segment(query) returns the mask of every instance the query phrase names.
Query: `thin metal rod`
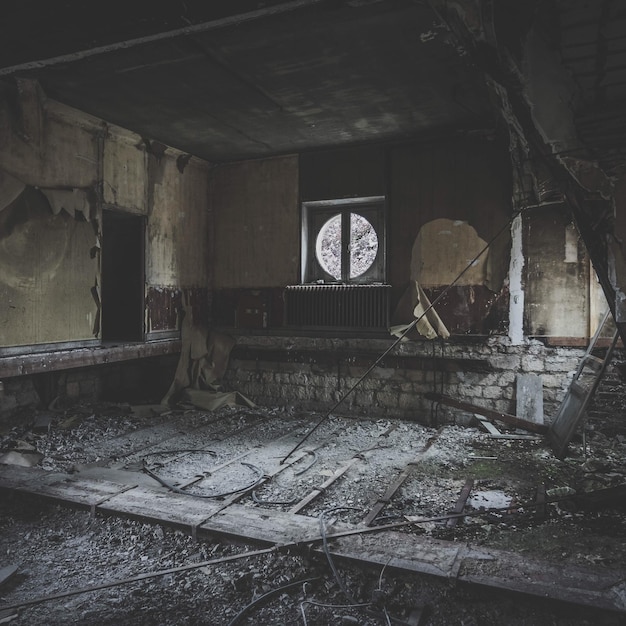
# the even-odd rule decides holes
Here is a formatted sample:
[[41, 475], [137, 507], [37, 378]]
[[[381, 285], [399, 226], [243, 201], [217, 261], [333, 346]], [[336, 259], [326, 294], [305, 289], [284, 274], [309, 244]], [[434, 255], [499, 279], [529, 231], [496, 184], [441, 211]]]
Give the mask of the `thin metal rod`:
[[482, 249], [466, 266], [450, 284], [446, 286], [442, 292], [428, 305], [420, 316], [413, 320], [394, 342], [385, 350], [367, 370], [318, 422], [300, 441], [279, 463], [282, 464], [316, 431], [345, 400], [369, 375], [389, 353], [393, 351], [396, 347], [404, 338], [427, 314], [443, 297], [462, 277], [489, 248], [498, 237], [509, 228], [514, 220], [521, 214], [523, 210], [517, 210], [510, 219], [491, 239]]
[[276, 551], [276, 547], [272, 547], [254, 551], [250, 551], [234, 555], [157, 571], [140, 574], [124, 579], [63, 592], [33, 599], [10, 605], [0, 607], [1, 611], [8, 611], [43, 603], [59, 599], [128, 584], [166, 575], [197, 569], [203, 567], [225, 563], [245, 558], [268, 554]]

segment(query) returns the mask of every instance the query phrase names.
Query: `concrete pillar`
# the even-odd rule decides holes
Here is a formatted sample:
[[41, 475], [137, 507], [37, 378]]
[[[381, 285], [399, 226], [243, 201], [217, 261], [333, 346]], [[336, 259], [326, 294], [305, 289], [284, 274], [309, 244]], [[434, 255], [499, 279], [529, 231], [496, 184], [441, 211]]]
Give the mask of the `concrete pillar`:
[[520, 213], [513, 221], [511, 227], [511, 254], [509, 270], [510, 303], [509, 310], [509, 337], [513, 345], [521, 345], [524, 341], [523, 323], [524, 311], [524, 295], [522, 283], [522, 273], [524, 265], [524, 260], [522, 242], [522, 228], [523, 224], [522, 217]]

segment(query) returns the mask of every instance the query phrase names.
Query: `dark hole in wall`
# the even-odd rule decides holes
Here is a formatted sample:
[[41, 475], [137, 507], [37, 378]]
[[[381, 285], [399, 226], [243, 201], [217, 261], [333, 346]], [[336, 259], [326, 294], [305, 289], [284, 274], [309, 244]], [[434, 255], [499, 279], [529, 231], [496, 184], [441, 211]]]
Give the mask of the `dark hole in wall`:
[[129, 341], [142, 341], [144, 337], [144, 243], [145, 221], [143, 217], [124, 214], [106, 210], [103, 214], [102, 259], [102, 339], [106, 341], [124, 340]]
[[[498, 334], [505, 334], [508, 330], [508, 317], [509, 295], [508, 290], [504, 289], [498, 294], [481, 285], [471, 285], [469, 286], [453, 286], [446, 292], [438, 303], [436, 310], [450, 333], [454, 335], [465, 334], [483, 335]], [[440, 296], [446, 287], [425, 288], [425, 292], [431, 302]]]
[[131, 404], [157, 404], [161, 402], [174, 378], [179, 359], [179, 355], [169, 355], [143, 359], [136, 361], [109, 365], [98, 369], [94, 374], [99, 379], [100, 393], [100, 399], [104, 401], [117, 402], [127, 402]]

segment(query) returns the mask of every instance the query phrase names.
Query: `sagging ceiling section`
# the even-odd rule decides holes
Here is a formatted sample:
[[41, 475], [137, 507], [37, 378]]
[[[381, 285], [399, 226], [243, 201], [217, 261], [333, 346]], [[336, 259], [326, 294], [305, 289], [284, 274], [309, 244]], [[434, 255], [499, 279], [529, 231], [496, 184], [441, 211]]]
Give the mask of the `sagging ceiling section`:
[[122, 12], [108, 6], [101, 16], [91, 16], [79, 2], [65, 2], [62, 8], [32, 10], [39, 3], [26, 1], [12, 8], [14, 15], [0, 26], [1, 78], [36, 78], [49, 97], [214, 163], [332, 146], [411, 138], [433, 129], [471, 127], [492, 122], [493, 114], [483, 82], [452, 41], [427, 2], [404, 0], [298, 0], [290, 2], [172, 2]]

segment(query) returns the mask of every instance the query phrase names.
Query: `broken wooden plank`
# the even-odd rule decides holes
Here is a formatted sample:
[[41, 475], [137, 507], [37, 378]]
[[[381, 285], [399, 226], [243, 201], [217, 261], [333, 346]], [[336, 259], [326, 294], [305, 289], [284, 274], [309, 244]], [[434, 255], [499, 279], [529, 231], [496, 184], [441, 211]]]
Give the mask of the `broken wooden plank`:
[[[619, 337], [620, 329], [616, 330], [611, 343], [608, 348], [604, 359], [600, 360], [593, 356], [592, 353], [603, 329], [611, 317], [611, 312], [609, 308], [596, 331], [576, 371], [557, 413], [553, 419], [548, 432], [548, 438], [556, 457], [564, 460], [570, 442], [576, 430], [586, 414], [586, 410], [598, 387], [606, 367], [612, 356], [613, 351]], [[593, 380], [585, 384], [580, 384], [583, 369], [590, 364], [594, 372]]]
[[63, 479], [69, 476], [68, 474], [48, 471], [38, 468], [26, 467], [0, 464], [0, 488], [9, 491], [17, 491], [31, 494], [40, 492], [45, 484]]
[[502, 434], [497, 428], [497, 427], [484, 417], [476, 413], [474, 417], [478, 422], [481, 427], [487, 432], [492, 435], [498, 436]]
[[540, 434], [544, 434], [548, 432], [548, 427], [544, 425], [524, 420], [515, 416], [476, 405], [447, 396], [442, 394], [429, 392], [424, 395], [428, 399], [455, 408], [469, 412], [473, 414], [477, 413], [490, 419], [500, 421], [512, 427], [519, 428]]
[[495, 439], [510, 440], [514, 440], [541, 441], [540, 437], [535, 435], [531, 435], [508, 433], [501, 433], [499, 434], [490, 434], [488, 438]]
[[[462, 513], [465, 508], [470, 492], [473, 487], [474, 483], [473, 479], [467, 479], [467, 480], [460, 493], [458, 499], [452, 512], [456, 514]], [[447, 522], [447, 527], [455, 527], [459, 521], [460, 517], [452, 517]]]
[[377, 501], [363, 520], [364, 526], [370, 526], [380, 513], [391, 500], [393, 496], [402, 485], [412, 472], [416, 461], [412, 461], [402, 470], [396, 479], [387, 489], [384, 495], [380, 498]]
[[[374, 568], [387, 567], [422, 574], [428, 574], [457, 582], [515, 592], [540, 598], [556, 600], [578, 605], [626, 613], [626, 585], [624, 578], [626, 571], [622, 568], [612, 570], [580, 566], [573, 564], [552, 563], [530, 557], [501, 550], [455, 543], [396, 532], [388, 532], [382, 538], [366, 534], [333, 540], [328, 546], [332, 556]], [[313, 549], [323, 554], [322, 547]]]
[[189, 530], [204, 521], [219, 509], [219, 502], [206, 499], [196, 498], [160, 489], [139, 486], [132, 490], [117, 494], [96, 507], [96, 511], [107, 514], [120, 515], [146, 521], [165, 524]]
[[[390, 567], [410, 573], [428, 574], [452, 580], [608, 610], [626, 613], [625, 569], [587, 568], [571, 564], [552, 564], [499, 550], [443, 541], [412, 534], [393, 531], [389, 527], [367, 528], [334, 523], [328, 538], [331, 555], [372, 567]], [[322, 540], [317, 518], [233, 504], [215, 516], [209, 517], [216, 503], [161, 490], [138, 487], [124, 493], [115, 495], [97, 509], [101, 512], [189, 529], [200, 523], [199, 530], [208, 535], [217, 535], [254, 543], [274, 544], [285, 550], [308, 544], [319, 546]], [[69, 493], [80, 486], [80, 482], [65, 481], [70, 477], [29, 468], [1, 468], [13, 487], [19, 484], [30, 494], [34, 488], [43, 496], [48, 486], [41, 474], [49, 474], [54, 483], [50, 485], [59, 499], [65, 486]], [[7, 489], [3, 476], [0, 471], [0, 486]], [[101, 489], [102, 485], [89, 487], [92, 493]], [[72, 494], [70, 503], [75, 505], [77, 498]]]
[[200, 532], [232, 538], [244, 539], [253, 543], [262, 545], [273, 544], [279, 545], [288, 544], [304, 544], [319, 537], [319, 522], [317, 518], [300, 515], [295, 515], [282, 511], [273, 511], [236, 504], [232, 504], [227, 508], [203, 522], [197, 529]]
[[100, 365], [115, 362], [140, 359], [180, 353], [181, 347], [181, 340], [171, 340], [148, 343], [136, 343], [109, 347], [99, 346], [91, 348], [77, 348], [69, 350], [59, 350], [42, 353], [0, 357], [0, 378], [7, 378], [82, 367]]
[[115, 483], [91, 478], [85, 479], [77, 479], [72, 476], [59, 481], [47, 484], [37, 491], [39, 495], [58, 502], [74, 504], [80, 508], [88, 508], [93, 511], [96, 506], [119, 494], [123, 493], [136, 486], [120, 483]]
[[435, 442], [442, 430], [441, 427], [435, 435], [430, 438], [419, 452], [414, 460], [408, 463], [392, 484], [388, 487], [383, 496], [379, 498], [363, 520], [364, 526], [370, 526], [376, 518], [385, 507], [412, 472], [423, 456]]
[[315, 499], [325, 492], [327, 488], [348, 471], [360, 458], [359, 456], [353, 458], [319, 486], [313, 487], [311, 492], [303, 498], [295, 505], [289, 509], [289, 514], [297, 514]]
[[18, 565], [10, 565], [0, 569], [0, 585], [4, 584], [7, 581], [18, 571], [19, 567]]

